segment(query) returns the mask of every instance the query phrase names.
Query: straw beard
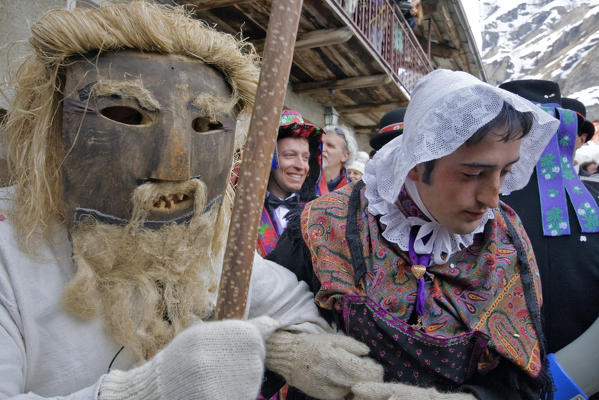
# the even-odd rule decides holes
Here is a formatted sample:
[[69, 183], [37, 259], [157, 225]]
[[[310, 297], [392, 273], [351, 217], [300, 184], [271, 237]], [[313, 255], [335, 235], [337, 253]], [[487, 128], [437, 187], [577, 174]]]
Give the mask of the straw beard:
[[[220, 202], [215, 202], [206, 211], [206, 185], [197, 179], [181, 183], [148, 183], [136, 188], [133, 197], [133, 216], [125, 227], [101, 223], [90, 217], [78, 223], [72, 235], [74, 262], [76, 266], [76, 273], [63, 292], [62, 303], [69, 312], [85, 320], [104, 315], [105, 327], [119, 343], [133, 352], [138, 363], [148, 359], [167, 344], [180, 331], [199, 319], [205, 319], [211, 315], [215, 307], [228, 228], [227, 212], [220, 212]], [[157, 230], [146, 229], [143, 224], [151, 207], [160, 197], [183, 192], [194, 199], [194, 213], [190, 221], [179, 225], [166, 224]]]

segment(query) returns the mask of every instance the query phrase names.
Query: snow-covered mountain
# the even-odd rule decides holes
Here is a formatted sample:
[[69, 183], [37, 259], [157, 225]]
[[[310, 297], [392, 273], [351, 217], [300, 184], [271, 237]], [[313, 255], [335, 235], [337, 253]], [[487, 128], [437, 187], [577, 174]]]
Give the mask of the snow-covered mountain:
[[563, 96], [575, 98], [587, 105], [587, 119], [599, 119], [599, 0], [506, 0], [498, 1], [482, 0], [480, 4], [480, 15], [483, 39], [481, 52], [489, 83], [498, 84], [508, 80], [521, 79], [546, 79], [558, 82]]

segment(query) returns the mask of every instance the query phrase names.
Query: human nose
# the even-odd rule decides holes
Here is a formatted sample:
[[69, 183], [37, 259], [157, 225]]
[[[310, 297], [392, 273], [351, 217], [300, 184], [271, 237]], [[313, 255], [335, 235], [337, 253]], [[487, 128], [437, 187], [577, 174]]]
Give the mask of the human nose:
[[155, 159], [157, 163], [150, 176], [152, 179], [172, 181], [181, 181], [190, 179], [190, 134], [182, 124], [173, 123], [170, 127], [163, 128], [156, 143], [155, 150]]
[[500, 173], [495, 174], [487, 180], [483, 181], [479, 187], [476, 198], [477, 202], [484, 206], [488, 208], [494, 208], [498, 207], [499, 197], [499, 193], [502, 182], [502, 178]]
[[305, 160], [301, 155], [297, 155], [299, 156], [293, 158], [293, 167], [294, 167], [299, 170], [309, 169], [309, 165], [308, 160]]

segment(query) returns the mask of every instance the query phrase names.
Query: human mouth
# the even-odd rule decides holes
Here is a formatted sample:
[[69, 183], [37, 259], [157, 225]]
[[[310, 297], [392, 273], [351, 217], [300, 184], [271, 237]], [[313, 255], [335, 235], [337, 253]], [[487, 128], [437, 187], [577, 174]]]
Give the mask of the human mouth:
[[476, 212], [468, 211], [464, 211], [464, 213], [469, 220], [474, 221], [479, 220], [485, 215], [486, 211], [482, 212]]
[[291, 180], [300, 181], [304, 179], [305, 175], [301, 174], [290, 174], [288, 173], [287, 175]]

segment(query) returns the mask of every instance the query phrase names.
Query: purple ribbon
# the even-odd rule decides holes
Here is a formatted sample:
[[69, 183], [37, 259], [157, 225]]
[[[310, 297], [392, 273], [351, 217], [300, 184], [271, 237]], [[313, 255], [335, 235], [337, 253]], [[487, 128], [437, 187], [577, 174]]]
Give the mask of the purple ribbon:
[[[431, 258], [431, 254], [418, 254], [414, 249], [414, 244], [417, 233], [419, 227], [415, 226], [410, 230], [409, 245], [409, 255], [412, 265], [422, 265], [427, 269]], [[419, 316], [423, 316], [425, 309], [425, 281], [424, 275], [418, 279], [417, 286], [418, 284], [417, 292], [416, 311]], [[423, 237], [423, 242], [426, 240], [430, 240], [430, 233], [428, 239]]]
[[560, 122], [559, 130], [551, 139], [540, 158], [536, 169], [541, 207], [543, 230], [545, 236], [562, 236], [570, 234], [570, 225], [568, 215], [566, 192], [575, 210], [582, 232], [589, 233], [599, 232], [599, 212], [596, 202], [586, 187], [580, 180], [573, 166], [573, 156], [575, 143], [577, 135], [577, 117], [574, 111], [562, 109], [557, 105], [551, 104], [545, 104], [540, 107], [553, 116], [559, 116]]

